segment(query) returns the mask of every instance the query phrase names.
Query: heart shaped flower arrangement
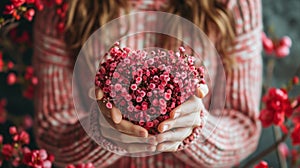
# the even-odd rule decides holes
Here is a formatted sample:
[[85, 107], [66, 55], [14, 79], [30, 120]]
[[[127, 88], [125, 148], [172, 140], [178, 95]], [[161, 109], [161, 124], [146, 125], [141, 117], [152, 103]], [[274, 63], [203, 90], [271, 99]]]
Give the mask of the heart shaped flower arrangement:
[[185, 48], [180, 47], [178, 52], [170, 51], [164, 51], [160, 49], [136, 50], [132, 50], [129, 48], [121, 48], [118, 41], [105, 56], [105, 61], [101, 62], [95, 77], [95, 85], [103, 91], [104, 95], [102, 100], [106, 105], [107, 108], [111, 109], [113, 104], [121, 110], [124, 119], [128, 120], [147, 129], [149, 133], [154, 135], [159, 133], [157, 129], [158, 125], [163, 121], [170, 118], [170, 113], [173, 109], [181, 104], [194, 94], [199, 84], [205, 84], [203, 66], [196, 67], [195, 62], [195, 57], [185, 54]]

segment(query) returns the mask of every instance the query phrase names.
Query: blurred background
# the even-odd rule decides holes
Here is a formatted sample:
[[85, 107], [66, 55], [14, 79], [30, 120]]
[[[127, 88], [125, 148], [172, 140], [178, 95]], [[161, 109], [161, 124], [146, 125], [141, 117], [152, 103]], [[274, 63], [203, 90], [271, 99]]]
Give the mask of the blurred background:
[[[30, 80], [23, 76], [30, 75], [30, 69], [32, 50], [26, 48], [31, 45], [31, 28], [32, 24], [24, 20], [21, 27], [18, 28], [9, 33], [13, 40], [13, 43], [3, 40], [3, 37], [0, 37], [0, 51], [7, 47], [15, 47], [19, 51], [16, 53], [4, 53], [11, 55], [23, 55], [20, 61], [18, 57], [13, 56], [14, 59], [12, 63], [20, 69], [23, 74], [15, 77], [23, 84], [15, 84], [11, 85], [7, 84], [8, 74], [16, 74], [14, 70], [8, 70], [7, 73], [0, 73], [0, 100], [2, 99], [0, 106], [0, 134], [6, 135], [10, 125], [20, 125], [28, 131], [32, 135], [32, 128], [33, 104], [31, 99], [34, 90], [32, 88], [33, 84], [31, 75]], [[272, 81], [272, 86], [280, 87], [281, 86], [294, 76], [297, 69], [300, 65], [300, 0], [262, 0], [263, 6], [263, 12], [264, 30], [268, 33], [271, 29], [277, 37], [290, 36], [293, 42], [290, 55], [285, 58], [276, 60], [275, 65], [274, 78]], [[271, 127], [263, 130], [259, 146], [256, 152], [250, 158], [267, 147], [275, 141], [273, 130]], [[270, 166], [275, 168], [279, 167], [279, 159], [277, 153], [273, 151], [273, 153], [264, 158], [268, 162]], [[293, 89], [292, 95], [300, 95], [300, 88], [299, 86]], [[34, 138], [31, 138], [31, 148], [36, 148]], [[264, 60], [265, 66], [269, 59], [268, 56], [264, 56]], [[0, 11], [3, 11], [3, 1], [1, 0], [0, 4], [1, 8]], [[5, 104], [5, 102], [3, 98], [7, 99]], [[17, 63], [19, 62], [24, 62], [21, 64]], [[266, 75], [266, 67], [264, 73]], [[14, 77], [9, 77], [13, 80]]]
[[[285, 58], [276, 60], [275, 64], [273, 80], [272, 81], [272, 86], [280, 87], [293, 77], [300, 65], [300, 14], [300, 0], [262, 0], [263, 8], [263, 14], [264, 30], [267, 34], [271, 29], [275, 34], [276, 36], [281, 37], [287, 35], [292, 39], [293, 44], [290, 51], [291, 51], [289, 56]], [[263, 130], [258, 148], [256, 152], [252, 156], [256, 154], [264, 149], [274, 142], [274, 133], [272, 128], [263, 129]], [[280, 167], [279, 162], [278, 153], [274, 152], [263, 159], [268, 162], [270, 166], [275, 168]], [[269, 59], [264, 53], [264, 79], [266, 80], [267, 67], [267, 63]], [[296, 96], [300, 94], [300, 86], [293, 88], [292, 94]]]

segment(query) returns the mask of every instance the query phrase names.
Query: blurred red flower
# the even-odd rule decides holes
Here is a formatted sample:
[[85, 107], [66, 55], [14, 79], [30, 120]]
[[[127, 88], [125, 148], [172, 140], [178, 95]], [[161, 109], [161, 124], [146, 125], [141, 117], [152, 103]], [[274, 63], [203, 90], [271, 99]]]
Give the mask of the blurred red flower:
[[287, 117], [291, 116], [293, 109], [292, 109], [290, 101], [289, 101], [287, 92], [285, 89], [271, 88], [268, 92], [263, 98], [263, 102], [264, 102], [266, 106], [265, 109], [261, 110], [260, 119], [262, 123], [263, 126], [266, 127], [270, 126], [272, 124], [278, 125], [282, 125], [284, 123], [285, 117], [286, 115]]
[[267, 162], [263, 161], [261, 161], [261, 162], [254, 166], [254, 168], [268, 168], [269, 167]]
[[291, 137], [293, 145], [300, 145], [300, 123], [296, 125], [292, 133], [291, 132]]

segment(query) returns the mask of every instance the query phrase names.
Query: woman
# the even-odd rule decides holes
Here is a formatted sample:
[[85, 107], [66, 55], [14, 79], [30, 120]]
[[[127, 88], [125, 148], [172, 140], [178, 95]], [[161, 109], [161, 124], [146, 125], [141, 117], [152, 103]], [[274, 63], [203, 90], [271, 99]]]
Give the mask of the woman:
[[[131, 167], [230, 167], [237, 164], [255, 150], [259, 139], [261, 128], [257, 118], [259, 111], [259, 104], [261, 81], [260, 35], [262, 26], [261, 21], [261, 7], [260, 0], [196, 0], [178, 1], [174, 0], [164, 1], [149, 0], [133, 1], [120, 1], [100, 0], [85, 1], [75, 0], [69, 2], [69, 10], [66, 20], [67, 25], [65, 35], [61, 35], [56, 28], [58, 20], [53, 9], [43, 11], [36, 17], [35, 32], [35, 66], [38, 71], [39, 83], [36, 96], [36, 135], [39, 146], [56, 155], [56, 166], [64, 166], [70, 163], [92, 162], [97, 167], [118, 167], [122, 166]], [[203, 143], [197, 138], [182, 150], [178, 150], [179, 145], [186, 137], [182, 137], [182, 132], [175, 130], [171, 136], [167, 133], [175, 126], [173, 118], [161, 124], [159, 128], [161, 135], [155, 140], [158, 144], [145, 143], [145, 151], [157, 150], [165, 153], [146, 157], [124, 157], [105, 150], [86, 135], [77, 118], [72, 100], [72, 69], [76, 54], [92, 32], [107, 22], [117, 17], [122, 13], [127, 13], [146, 10], [158, 10], [177, 14], [190, 20], [204, 31], [214, 43], [220, 54], [226, 67], [226, 102], [222, 121], [216, 126], [213, 114], [204, 114], [211, 115], [207, 121], [199, 113], [206, 110], [198, 98], [194, 98], [182, 105], [176, 115], [178, 120], [188, 121], [193, 117], [198, 117], [198, 123], [182, 125], [185, 130], [192, 133], [193, 127], [198, 126], [204, 121], [208, 127], [216, 127], [212, 135]], [[121, 119], [118, 110], [112, 110], [108, 119], [120, 131], [136, 136], [147, 137], [147, 131], [140, 127], [133, 127], [127, 122]], [[125, 148], [131, 143], [121, 142]], [[203, 132], [201, 136], [208, 136]], [[130, 152], [144, 152], [134, 150]], [[108, 140], [109, 136], [103, 135]], [[139, 42], [145, 40], [140, 38]]]

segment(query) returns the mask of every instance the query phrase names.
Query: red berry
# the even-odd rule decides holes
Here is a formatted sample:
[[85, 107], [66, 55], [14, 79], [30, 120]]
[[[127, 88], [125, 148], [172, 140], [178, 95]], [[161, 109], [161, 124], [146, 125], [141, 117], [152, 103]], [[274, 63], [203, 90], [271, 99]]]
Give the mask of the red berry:
[[59, 31], [60, 33], [64, 32], [65, 27], [65, 23], [63, 22], [59, 22], [57, 26], [58, 33]]
[[285, 46], [279, 46], [277, 49], [276, 47], [275, 54], [277, 58], [281, 58], [285, 57], [289, 55], [290, 51], [289, 47]]
[[61, 5], [63, 1], [64, 0], [55, 0], [55, 2], [57, 5]]
[[263, 39], [263, 47], [265, 51], [267, 54], [271, 54], [272, 53], [274, 49], [274, 45], [272, 40], [268, 38], [264, 38], [266, 39]]
[[24, 15], [24, 16], [28, 21], [32, 21], [33, 17], [35, 14], [35, 10], [34, 9], [30, 9], [26, 11]]
[[38, 83], [38, 78], [36, 77], [32, 77], [31, 82], [33, 85], [37, 85]]
[[29, 134], [27, 132], [23, 131], [22, 130], [19, 136], [20, 137], [20, 141], [24, 144], [29, 144], [30, 140]]
[[4, 143], [3, 142], [3, 137], [0, 133], [0, 144]]
[[9, 132], [12, 136], [13, 135], [17, 134], [17, 128], [14, 126], [13, 126], [9, 128]]
[[7, 77], [7, 83], [8, 85], [12, 85], [16, 83], [17, 79], [16, 75], [13, 73], [9, 73]]
[[299, 83], [299, 77], [298, 76], [294, 76], [292, 81], [294, 85], [300, 84]]
[[10, 61], [7, 63], [7, 65], [8, 69], [12, 69], [14, 67], [14, 63]]
[[262, 161], [253, 168], [268, 168], [269, 167], [267, 163], [268, 162]]
[[15, 10], [15, 6], [11, 4], [12, 5], [6, 5], [5, 8], [5, 12], [4, 10], [3, 14], [13, 14]]
[[292, 41], [290, 37], [286, 36], [285, 36], [281, 38], [279, 42], [280, 47], [281, 46], [285, 46], [290, 47], [292, 46]]

